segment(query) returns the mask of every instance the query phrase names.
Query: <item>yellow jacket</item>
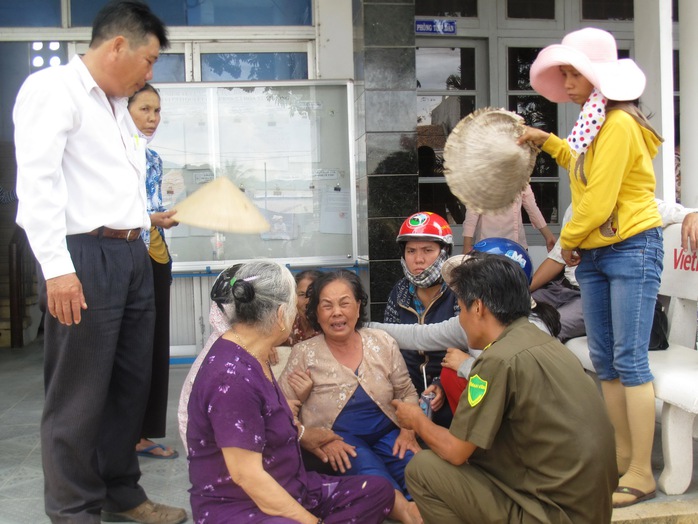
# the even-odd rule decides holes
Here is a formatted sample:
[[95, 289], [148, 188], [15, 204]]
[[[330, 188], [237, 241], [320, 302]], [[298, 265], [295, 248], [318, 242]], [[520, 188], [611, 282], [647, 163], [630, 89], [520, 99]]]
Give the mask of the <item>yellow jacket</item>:
[[561, 233], [560, 242], [563, 249], [591, 249], [614, 244], [647, 230], [662, 225], [654, 194], [656, 183], [652, 160], [657, 153], [661, 140], [654, 132], [641, 125], [628, 113], [619, 109], [611, 109], [601, 129], [584, 156], [583, 165], [576, 167], [578, 156], [570, 147], [567, 141], [551, 134], [541, 148], [553, 157], [560, 166], [568, 169], [572, 196], [573, 216]]

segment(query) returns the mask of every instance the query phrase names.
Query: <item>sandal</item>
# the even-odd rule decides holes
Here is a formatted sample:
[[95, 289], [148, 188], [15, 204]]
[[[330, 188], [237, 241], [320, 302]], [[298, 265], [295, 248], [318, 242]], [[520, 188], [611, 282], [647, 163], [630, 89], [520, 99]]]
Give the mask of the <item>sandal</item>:
[[179, 455], [176, 450], [172, 450], [172, 453], [168, 455], [153, 453], [154, 450], [160, 449], [166, 452], [167, 448], [160, 444], [154, 444], [143, 449], [135, 451], [138, 456], [151, 458], [158, 459], [176, 459]]
[[656, 497], [656, 490], [648, 493], [643, 492], [638, 489], [629, 487], [622, 486], [618, 486], [614, 492], [617, 493], [626, 494], [634, 496], [636, 498], [623, 502], [617, 503], [613, 503], [613, 508], [621, 508], [626, 507], [645, 501], [652, 499]]

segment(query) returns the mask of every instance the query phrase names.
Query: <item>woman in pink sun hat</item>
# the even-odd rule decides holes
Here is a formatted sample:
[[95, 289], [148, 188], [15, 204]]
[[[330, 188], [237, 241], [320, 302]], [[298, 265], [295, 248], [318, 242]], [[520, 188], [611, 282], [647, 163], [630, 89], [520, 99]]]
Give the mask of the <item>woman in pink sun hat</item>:
[[576, 274], [580, 287], [590, 355], [601, 383], [606, 406], [614, 426], [618, 469], [621, 476], [613, 497], [614, 507], [624, 507], [654, 497], [656, 486], [651, 467], [651, 453], [655, 426], [653, 378], [649, 368], [648, 347], [654, 306], [661, 278], [663, 254], [661, 220], [654, 197], [656, 182], [652, 162], [662, 141], [635, 103], [645, 88], [645, 76], [632, 59], [618, 59], [616, 43], [612, 35], [600, 29], [586, 28], [568, 34], [560, 43], [543, 48], [531, 67], [531, 85], [540, 94], [554, 102], [573, 102], [581, 107], [579, 118], [566, 139], [528, 127], [518, 143], [529, 141], [540, 147], [568, 171], [572, 197], [573, 217], [561, 232], [562, 255], [568, 265], [577, 267]]

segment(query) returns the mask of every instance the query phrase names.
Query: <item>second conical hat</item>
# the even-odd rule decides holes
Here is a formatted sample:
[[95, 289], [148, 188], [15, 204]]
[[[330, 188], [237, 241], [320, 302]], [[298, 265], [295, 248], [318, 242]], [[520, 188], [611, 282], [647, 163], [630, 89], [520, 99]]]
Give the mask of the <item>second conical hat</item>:
[[515, 142], [524, 130], [523, 119], [515, 113], [503, 109], [483, 108], [475, 111], [460, 121], [449, 135], [444, 150], [444, 176], [451, 192], [463, 202], [467, 208], [481, 214], [490, 214], [503, 211], [513, 203], [515, 199], [528, 184], [535, 164], [537, 150], [529, 144], [519, 145]]
[[224, 232], [249, 233], [260, 233], [270, 230], [270, 224], [251, 200], [226, 177], [219, 177], [207, 183], [185, 199], [173, 207], [177, 212], [172, 218], [178, 222], [201, 228]]

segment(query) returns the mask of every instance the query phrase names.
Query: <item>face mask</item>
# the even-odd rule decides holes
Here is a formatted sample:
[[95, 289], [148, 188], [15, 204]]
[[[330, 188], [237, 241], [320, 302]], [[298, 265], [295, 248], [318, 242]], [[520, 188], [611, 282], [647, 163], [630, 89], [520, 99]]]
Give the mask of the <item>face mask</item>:
[[439, 255], [432, 265], [427, 268], [418, 275], [414, 275], [409, 271], [405, 262], [404, 255], [401, 259], [401, 263], [405, 277], [407, 278], [409, 282], [420, 288], [428, 288], [440, 282], [442, 278], [441, 273], [441, 269], [443, 265], [448, 258], [448, 254], [446, 249], [442, 248]]

